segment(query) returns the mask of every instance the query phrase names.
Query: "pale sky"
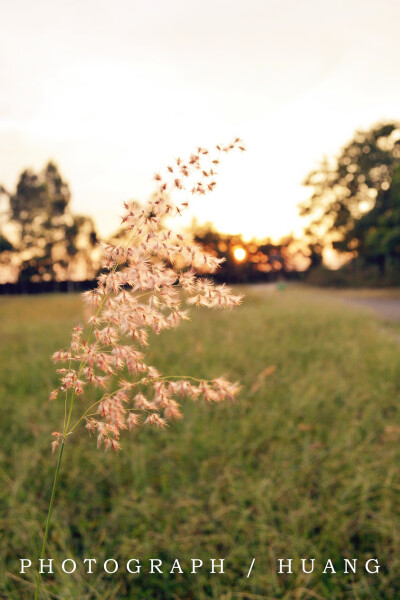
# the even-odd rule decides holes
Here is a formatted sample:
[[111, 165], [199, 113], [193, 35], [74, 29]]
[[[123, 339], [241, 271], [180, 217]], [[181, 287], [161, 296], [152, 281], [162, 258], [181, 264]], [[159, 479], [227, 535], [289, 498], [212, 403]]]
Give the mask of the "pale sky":
[[278, 238], [291, 232], [300, 233], [302, 224], [295, 207], [308, 194], [300, 182], [325, 154], [333, 155], [351, 138], [355, 129], [369, 126], [382, 119], [400, 119], [400, 2], [396, 0], [229, 0], [68, 0], [0, 0], [0, 183], [12, 190], [23, 167], [42, 168], [50, 158], [57, 162], [73, 193], [73, 211], [94, 216], [101, 235], [109, 234], [118, 227], [122, 201], [132, 199], [145, 200], [152, 189], [152, 174], [168, 164], [173, 157], [185, 155], [198, 145], [211, 146], [240, 135], [249, 150], [238, 157], [229, 156], [221, 167], [218, 190], [207, 199], [196, 199], [192, 212], [202, 221], [213, 221], [220, 230], [250, 236]]

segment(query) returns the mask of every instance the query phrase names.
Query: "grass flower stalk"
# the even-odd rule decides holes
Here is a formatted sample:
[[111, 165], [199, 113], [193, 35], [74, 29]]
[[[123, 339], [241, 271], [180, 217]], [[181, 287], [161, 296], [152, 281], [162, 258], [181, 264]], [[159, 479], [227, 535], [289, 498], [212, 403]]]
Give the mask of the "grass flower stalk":
[[[125, 213], [122, 219], [123, 231], [115, 243], [102, 244], [102, 269], [96, 289], [83, 293], [85, 301], [93, 308], [93, 314], [88, 320], [88, 334], [84, 340], [84, 328], [80, 326], [74, 328], [69, 349], [54, 352], [53, 361], [65, 365], [57, 369], [61, 384], [49, 394], [52, 401], [63, 394], [65, 407], [63, 431], [53, 431], [52, 452], [59, 451], [47, 517], [41, 553], [44, 559], [63, 453], [67, 440], [83, 421], [89, 434], [96, 437], [98, 447], [117, 452], [121, 449], [120, 436], [126, 430], [136, 430], [140, 425], [163, 429], [172, 421], [182, 419], [181, 405], [184, 398], [203, 399], [208, 403], [234, 400], [241, 386], [222, 377], [206, 380], [177, 375], [162, 375], [155, 366], [148, 364], [144, 353], [150, 331], [157, 335], [164, 330], [176, 327], [189, 316], [183, 305], [220, 309], [230, 308], [239, 304], [242, 298], [224, 285], [217, 285], [205, 275], [215, 273], [221, 263], [220, 259], [204, 251], [189, 234], [183, 234], [167, 226], [170, 217], [180, 216], [188, 207], [190, 194], [201, 196], [214, 191], [216, 184], [216, 169], [223, 155], [235, 149], [244, 150], [241, 140], [237, 137], [230, 145], [217, 145], [213, 152], [200, 147], [186, 160], [178, 158], [161, 173], [154, 175], [156, 187], [154, 195], [143, 205], [133, 202], [124, 203]], [[76, 416], [77, 400], [89, 386], [101, 391], [100, 397]], [[38, 572], [34, 600], [39, 598], [41, 576]]]

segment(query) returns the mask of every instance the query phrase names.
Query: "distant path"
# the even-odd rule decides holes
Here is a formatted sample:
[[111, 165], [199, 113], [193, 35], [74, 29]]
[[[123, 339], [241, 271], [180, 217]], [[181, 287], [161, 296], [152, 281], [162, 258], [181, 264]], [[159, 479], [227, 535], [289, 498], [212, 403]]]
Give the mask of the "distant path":
[[[371, 311], [383, 319], [400, 322], [400, 289], [371, 289], [359, 290], [341, 290], [337, 289], [332, 291], [332, 297], [354, 306], [362, 306]], [[252, 290], [261, 293], [279, 292], [278, 284], [275, 282], [261, 283], [253, 284], [249, 286]], [[296, 290], [296, 284], [285, 282], [285, 286]], [[321, 288], [322, 292], [329, 293], [329, 290]], [[305, 288], [314, 292], [317, 288]]]
[[370, 297], [370, 298], [358, 296], [345, 298], [345, 301], [353, 304], [365, 306], [383, 318], [389, 320], [400, 321], [400, 298], [376, 298]]

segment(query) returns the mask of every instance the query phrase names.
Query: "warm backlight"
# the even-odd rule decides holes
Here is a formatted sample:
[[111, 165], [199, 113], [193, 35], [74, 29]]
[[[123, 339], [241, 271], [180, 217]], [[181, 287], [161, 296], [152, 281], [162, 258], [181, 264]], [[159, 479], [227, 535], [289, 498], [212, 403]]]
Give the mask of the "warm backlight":
[[246, 255], [246, 253], [245, 249], [241, 247], [236, 247], [238, 248], [235, 248], [233, 253], [236, 261], [241, 262], [245, 259]]

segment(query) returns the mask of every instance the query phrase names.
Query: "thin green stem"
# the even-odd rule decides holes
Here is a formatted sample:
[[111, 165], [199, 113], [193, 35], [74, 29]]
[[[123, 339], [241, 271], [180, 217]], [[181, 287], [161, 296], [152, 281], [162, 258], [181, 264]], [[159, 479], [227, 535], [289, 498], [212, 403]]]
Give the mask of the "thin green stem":
[[[79, 424], [80, 423], [81, 423], [84, 418], [87, 417], [89, 412], [102, 401], [103, 398], [101, 398], [101, 399], [92, 404], [82, 415], [77, 421], [71, 428], [67, 433], [68, 435], [72, 433]], [[98, 413], [93, 413], [96, 414]]]
[[[67, 418], [67, 412], [68, 394], [66, 392], [64, 410], [64, 426], [63, 439], [61, 443], [59, 455], [53, 483], [52, 491], [47, 516], [45, 530], [40, 558], [43, 560], [45, 553], [50, 524], [53, 505], [56, 491], [60, 468], [65, 442], [69, 427], [72, 415], [75, 397], [75, 388], [72, 392]], [[38, 600], [39, 594], [41, 574], [39, 569], [37, 577], [34, 600]], [[106, 292], [103, 297], [96, 312], [96, 316], [98, 316], [102, 310], [109, 294]], [[94, 330], [94, 324], [91, 325], [87, 340], [87, 344], [89, 344]], [[78, 376], [80, 375], [84, 365], [84, 361], [82, 361], [79, 367]], [[132, 236], [128, 239], [126, 247], [128, 247], [134, 236]], [[118, 262], [116, 262], [112, 271], [115, 272], [118, 267]], [[69, 365], [71, 368], [71, 359]]]
[[[40, 558], [44, 559], [45, 554], [50, 522], [56, 489], [57, 485], [61, 462], [65, 441], [64, 439], [61, 444], [57, 465], [53, 483], [52, 491], [46, 522], [45, 530], [41, 552]], [[34, 600], [38, 600], [39, 595], [39, 591], [41, 576], [40, 569], [37, 576], [35, 592]]]

